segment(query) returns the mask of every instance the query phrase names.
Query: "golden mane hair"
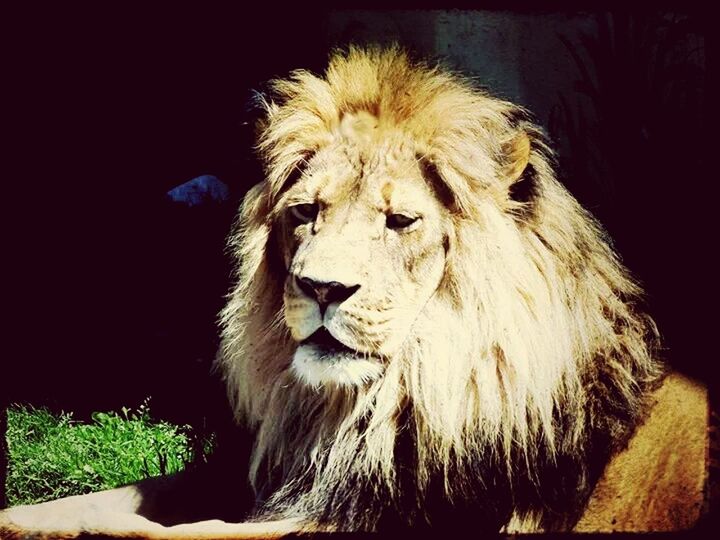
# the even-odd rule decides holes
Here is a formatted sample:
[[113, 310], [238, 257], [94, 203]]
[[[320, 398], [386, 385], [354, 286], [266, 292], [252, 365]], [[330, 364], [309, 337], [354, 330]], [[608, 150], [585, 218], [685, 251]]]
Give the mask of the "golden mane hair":
[[[641, 290], [618, 259], [600, 225], [556, 179], [550, 151], [540, 130], [521, 107], [495, 98], [448, 70], [414, 61], [402, 49], [352, 49], [334, 53], [322, 77], [302, 70], [272, 84], [257, 148], [265, 165], [266, 179], [248, 192], [230, 243], [237, 262], [235, 285], [222, 316], [223, 342], [219, 359], [238, 422], [256, 435], [249, 477], [262, 506], [257, 519], [291, 517], [312, 520], [330, 529], [375, 530], [408, 524], [461, 525], [463, 510], [493, 531], [507, 525], [512, 516], [536, 521], [544, 529], [572, 527], [611, 453], [624, 445], [645, 412], [647, 390], [657, 385], [664, 369], [655, 357], [659, 338], [653, 321], [641, 310]], [[371, 112], [385, 128], [400, 131], [415, 140], [418, 161], [452, 215], [453, 225], [442, 284], [414, 326], [410, 338], [378, 379], [356, 389], [329, 385], [316, 389], [298, 382], [289, 369], [295, 346], [281, 317], [285, 272], [276, 243], [277, 202], [307, 160], [325, 145], [345, 113]], [[517, 165], [517, 147], [529, 143], [527, 158]]]

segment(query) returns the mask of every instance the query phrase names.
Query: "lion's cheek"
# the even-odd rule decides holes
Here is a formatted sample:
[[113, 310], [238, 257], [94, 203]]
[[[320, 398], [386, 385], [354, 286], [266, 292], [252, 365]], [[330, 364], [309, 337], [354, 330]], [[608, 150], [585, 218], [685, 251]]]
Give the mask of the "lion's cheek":
[[419, 250], [413, 255], [410, 261], [405, 262], [403, 270], [405, 274], [400, 281], [403, 285], [404, 293], [411, 311], [419, 311], [433, 295], [442, 280], [445, 268], [445, 253], [441, 246], [433, 246]]
[[293, 292], [293, 291], [288, 279], [285, 286], [285, 292], [283, 296], [283, 317], [293, 339], [298, 342], [307, 338], [322, 325], [322, 320], [320, 310], [317, 303], [302, 297]]
[[405, 266], [390, 289], [394, 292], [389, 311], [392, 315], [387, 323], [383, 325], [382, 330], [377, 334], [378, 342], [377, 350], [382, 356], [392, 357], [401, 349], [409, 337], [415, 334], [414, 329], [415, 324], [440, 284], [444, 275], [445, 261], [444, 250], [439, 249], [425, 251], [417, 257], [412, 267]]

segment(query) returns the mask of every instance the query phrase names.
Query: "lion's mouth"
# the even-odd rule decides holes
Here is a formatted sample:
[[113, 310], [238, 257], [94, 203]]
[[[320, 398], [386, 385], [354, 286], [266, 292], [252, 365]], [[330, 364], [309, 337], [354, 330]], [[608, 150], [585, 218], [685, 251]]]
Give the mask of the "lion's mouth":
[[380, 359], [371, 353], [365, 353], [354, 349], [346, 345], [333, 336], [325, 327], [321, 327], [300, 343], [293, 356], [292, 370], [299, 379], [310, 386], [316, 388], [327, 384], [352, 387], [362, 386], [379, 378], [383, 374], [384, 364]]
[[310, 336], [301, 342], [304, 345], [312, 345], [323, 352], [327, 357], [331, 357], [341, 353], [349, 353], [356, 354], [358, 353], [338, 340], [323, 326], [318, 329]]

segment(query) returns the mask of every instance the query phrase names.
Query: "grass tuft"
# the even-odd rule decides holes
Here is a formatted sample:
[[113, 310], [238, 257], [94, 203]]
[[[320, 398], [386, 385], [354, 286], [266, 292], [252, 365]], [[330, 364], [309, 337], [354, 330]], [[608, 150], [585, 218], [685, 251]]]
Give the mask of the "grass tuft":
[[17, 405], [9, 408], [7, 437], [9, 460], [7, 484], [7, 497], [9, 505], [32, 504], [67, 496], [83, 494], [128, 484], [148, 477], [179, 472], [197, 458], [203, 459], [212, 451], [212, 440], [205, 440], [199, 445], [193, 443], [190, 427], [152, 421], [147, 400], [136, 410], [123, 408], [121, 412], [96, 412], [89, 423], [76, 422], [69, 413], [54, 414], [45, 409]]

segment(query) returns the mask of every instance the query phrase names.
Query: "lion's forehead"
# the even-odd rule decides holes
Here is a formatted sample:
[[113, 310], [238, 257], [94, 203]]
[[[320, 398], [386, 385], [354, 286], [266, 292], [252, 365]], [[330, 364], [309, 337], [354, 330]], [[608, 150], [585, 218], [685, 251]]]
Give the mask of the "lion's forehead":
[[381, 211], [392, 210], [395, 205], [408, 205], [419, 204], [423, 199], [432, 198], [432, 193], [424, 179], [416, 157], [412, 142], [395, 138], [391, 138], [371, 145], [359, 143], [353, 140], [343, 140], [319, 153], [305, 189], [311, 192], [322, 203], [327, 206], [340, 203], [352, 203]]

